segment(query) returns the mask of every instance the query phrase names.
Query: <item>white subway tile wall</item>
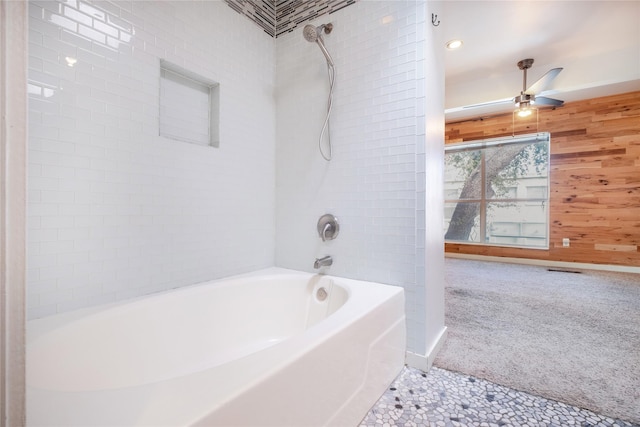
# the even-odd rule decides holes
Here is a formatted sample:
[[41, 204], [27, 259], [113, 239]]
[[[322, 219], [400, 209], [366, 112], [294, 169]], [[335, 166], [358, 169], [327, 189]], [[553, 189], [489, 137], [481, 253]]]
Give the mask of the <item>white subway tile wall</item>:
[[[328, 85], [326, 62], [318, 46], [305, 40], [300, 29], [277, 37], [277, 228], [276, 262], [278, 266], [313, 272], [314, 258], [331, 255], [334, 261], [329, 274], [404, 286], [407, 298], [408, 350], [425, 355], [425, 228], [424, 224], [425, 206], [424, 86], [425, 3], [421, 1], [359, 1], [354, 4], [312, 22], [316, 25], [332, 21], [334, 28], [324, 41], [336, 64], [336, 81], [330, 130], [333, 147], [333, 161], [325, 162], [318, 151], [318, 138], [326, 112]], [[326, 212], [336, 215], [340, 223], [340, 234], [334, 241], [322, 242], [316, 230], [317, 219]]]
[[[223, 2], [111, 1], [68, 0], [64, 1], [30, 1], [29, 89], [28, 316], [34, 318], [101, 303], [109, 302], [274, 265], [275, 225], [275, 40]], [[158, 136], [160, 64], [162, 58], [220, 84], [220, 149], [181, 143]]]

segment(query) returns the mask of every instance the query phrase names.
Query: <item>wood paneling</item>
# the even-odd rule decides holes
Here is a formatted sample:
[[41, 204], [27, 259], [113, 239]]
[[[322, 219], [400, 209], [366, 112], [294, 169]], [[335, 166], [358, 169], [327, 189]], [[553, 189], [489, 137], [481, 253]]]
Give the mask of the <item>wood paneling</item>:
[[[526, 249], [478, 245], [445, 244], [446, 252], [588, 263], [640, 266], [640, 91], [619, 95], [569, 103], [557, 109], [541, 109], [537, 116], [526, 120], [514, 119], [512, 114], [447, 124], [445, 142], [450, 143], [536, 132], [551, 132], [550, 207], [550, 250]], [[562, 238], [569, 238], [571, 243], [569, 248], [562, 247]]]

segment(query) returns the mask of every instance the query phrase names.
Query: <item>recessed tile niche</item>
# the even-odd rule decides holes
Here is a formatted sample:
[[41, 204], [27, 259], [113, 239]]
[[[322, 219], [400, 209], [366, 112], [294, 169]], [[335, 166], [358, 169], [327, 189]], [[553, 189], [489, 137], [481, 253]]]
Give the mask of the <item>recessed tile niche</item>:
[[172, 139], [205, 146], [219, 147], [219, 83], [201, 76], [165, 60], [160, 60], [160, 103], [159, 130], [160, 136]]

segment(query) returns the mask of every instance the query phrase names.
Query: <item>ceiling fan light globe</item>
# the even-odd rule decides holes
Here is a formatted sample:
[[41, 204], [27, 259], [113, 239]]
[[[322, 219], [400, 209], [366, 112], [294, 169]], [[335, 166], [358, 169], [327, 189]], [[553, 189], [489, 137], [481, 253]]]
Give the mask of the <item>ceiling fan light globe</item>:
[[519, 110], [518, 108], [516, 115], [517, 113], [518, 117], [523, 118], [530, 116], [532, 113], [532, 109], [530, 108], [520, 108]]

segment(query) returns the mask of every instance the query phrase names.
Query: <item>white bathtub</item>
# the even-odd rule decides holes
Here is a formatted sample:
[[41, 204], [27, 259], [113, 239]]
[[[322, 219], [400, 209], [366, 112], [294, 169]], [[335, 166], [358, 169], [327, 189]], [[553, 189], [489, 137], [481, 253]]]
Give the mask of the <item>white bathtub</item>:
[[[268, 426], [357, 425], [403, 367], [406, 341], [403, 288], [273, 268], [251, 274], [215, 281], [122, 303], [30, 321], [28, 325], [27, 367], [27, 425], [89, 426], [93, 425], [118, 426], [148, 425], [153, 426]], [[319, 288], [324, 288], [328, 295], [322, 302], [318, 299]]]

